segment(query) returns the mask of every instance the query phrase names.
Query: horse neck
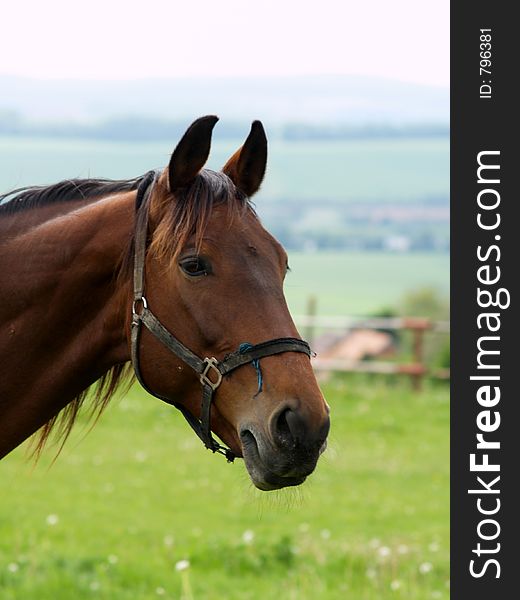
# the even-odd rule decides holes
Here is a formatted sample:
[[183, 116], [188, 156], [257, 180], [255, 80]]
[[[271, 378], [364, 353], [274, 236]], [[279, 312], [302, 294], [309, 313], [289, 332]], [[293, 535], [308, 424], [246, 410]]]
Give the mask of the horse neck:
[[79, 209], [100, 199], [92, 198], [77, 198], [79, 199], [59, 202], [54, 202], [37, 207], [31, 210], [22, 210], [0, 215], [0, 240], [4, 243], [11, 241], [16, 237], [24, 234], [28, 232], [32, 229], [48, 221]]
[[130, 239], [134, 221], [133, 208], [135, 191], [108, 198], [50, 220], [3, 244], [0, 260], [2, 278], [3, 300], [0, 306], [0, 358], [4, 375], [0, 381], [0, 457], [52, 418], [65, 406], [115, 365], [129, 360], [125, 331], [125, 307], [130, 288], [116, 283], [119, 264]]

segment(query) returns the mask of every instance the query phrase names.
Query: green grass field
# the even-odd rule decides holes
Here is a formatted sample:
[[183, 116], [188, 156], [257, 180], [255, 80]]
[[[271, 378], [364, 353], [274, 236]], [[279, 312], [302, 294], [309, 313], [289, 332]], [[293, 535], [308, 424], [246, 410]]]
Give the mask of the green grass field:
[[449, 292], [449, 254], [396, 254], [377, 252], [326, 252], [312, 253], [292, 252], [288, 255], [291, 271], [286, 278], [284, 288], [291, 311], [295, 314], [305, 314], [307, 299], [312, 295], [316, 296], [318, 315], [367, 315], [384, 308], [397, 306], [406, 292], [426, 287], [434, 288], [443, 296], [447, 297]]
[[389, 598], [428, 599], [449, 597], [448, 392], [445, 386], [428, 387], [419, 395], [411, 393], [407, 382], [388, 384], [379, 379], [348, 377], [331, 380], [323, 389], [332, 409], [332, 428], [329, 446], [313, 476], [301, 488], [265, 494], [252, 488], [241, 460], [231, 465], [205, 451], [178, 412], [134, 388], [127, 397], [113, 402], [94, 429], [85, 438], [86, 420], [81, 420], [56, 463], [51, 468], [52, 450], [48, 450], [35, 468], [19, 448], [0, 463], [0, 596], [1, 600], [153, 599], [324, 599], [379, 600]]

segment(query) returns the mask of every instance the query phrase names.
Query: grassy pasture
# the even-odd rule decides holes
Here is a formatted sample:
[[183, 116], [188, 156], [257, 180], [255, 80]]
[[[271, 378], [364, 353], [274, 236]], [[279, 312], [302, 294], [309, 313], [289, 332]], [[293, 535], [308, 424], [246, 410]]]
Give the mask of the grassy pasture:
[[134, 387], [126, 397], [114, 401], [93, 430], [85, 437], [87, 422], [83, 417], [56, 463], [50, 468], [53, 452], [49, 449], [36, 467], [25, 460], [23, 447], [13, 452], [0, 464], [0, 599], [5, 600], [133, 599], [181, 598], [185, 600], [266, 598], [379, 600], [389, 598], [429, 599], [449, 597], [448, 580], [448, 391], [444, 386], [432, 387], [415, 396], [405, 383], [386, 384], [380, 379], [349, 377], [332, 379], [323, 388], [332, 409], [333, 426], [329, 446], [313, 476], [300, 488], [265, 494], [252, 488], [241, 460], [232, 466], [206, 452], [178, 413]]
[[379, 252], [322, 252], [314, 253], [292, 252], [288, 254], [291, 271], [286, 277], [284, 289], [291, 311], [295, 314], [304, 314], [307, 300], [310, 295], [316, 295], [318, 312], [322, 315], [366, 315], [385, 307], [395, 307], [407, 291], [424, 287], [434, 287], [444, 296], [448, 296], [449, 282], [449, 255], [420, 253], [406, 254], [395, 254]]

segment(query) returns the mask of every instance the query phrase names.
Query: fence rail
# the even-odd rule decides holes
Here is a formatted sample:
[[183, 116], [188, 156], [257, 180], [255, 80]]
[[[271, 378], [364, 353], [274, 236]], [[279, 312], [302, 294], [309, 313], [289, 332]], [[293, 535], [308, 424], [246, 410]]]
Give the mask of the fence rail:
[[429, 319], [420, 317], [371, 317], [367, 318], [356, 316], [319, 316], [315, 314], [315, 302], [309, 300], [308, 315], [299, 315], [295, 316], [296, 323], [305, 330], [305, 336], [312, 345], [316, 330], [330, 329], [334, 330], [345, 331], [356, 329], [393, 330], [407, 330], [411, 332], [412, 338], [412, 362], [400, 364], [388, 361], [367, 361], [338, 358], [323, 358], [317, 357], [313, 359], [314, 370], [326, 372], [334, 371], [345, 372], [349, 371], [395, 375], [406, 375], [410, 377], [413, 388], [417, 390], [421, 388], [423, 378], [428, 375], [448, 380], [450, 376], [449, 369], [441, 369], [433, 370], [428, 368], [424, 361], [424, 339], [426, 333], [450, 334], [450, 321], [433, 321]]

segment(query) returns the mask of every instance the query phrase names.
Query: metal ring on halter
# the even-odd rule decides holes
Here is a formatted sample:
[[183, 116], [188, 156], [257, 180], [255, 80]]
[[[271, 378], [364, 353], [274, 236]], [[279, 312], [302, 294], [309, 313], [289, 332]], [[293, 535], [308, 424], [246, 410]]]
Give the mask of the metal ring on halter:
[[[143, 295], [142, 297], [134, 299], [132, 306], [132, 313], [134, 317], [138, 317], [142, 315], [142, 313], [143, 309], [147, 309], [148, 305], [145, 297]], [[141, 304], [141, 312], [136, 311], [139, 304]]]

